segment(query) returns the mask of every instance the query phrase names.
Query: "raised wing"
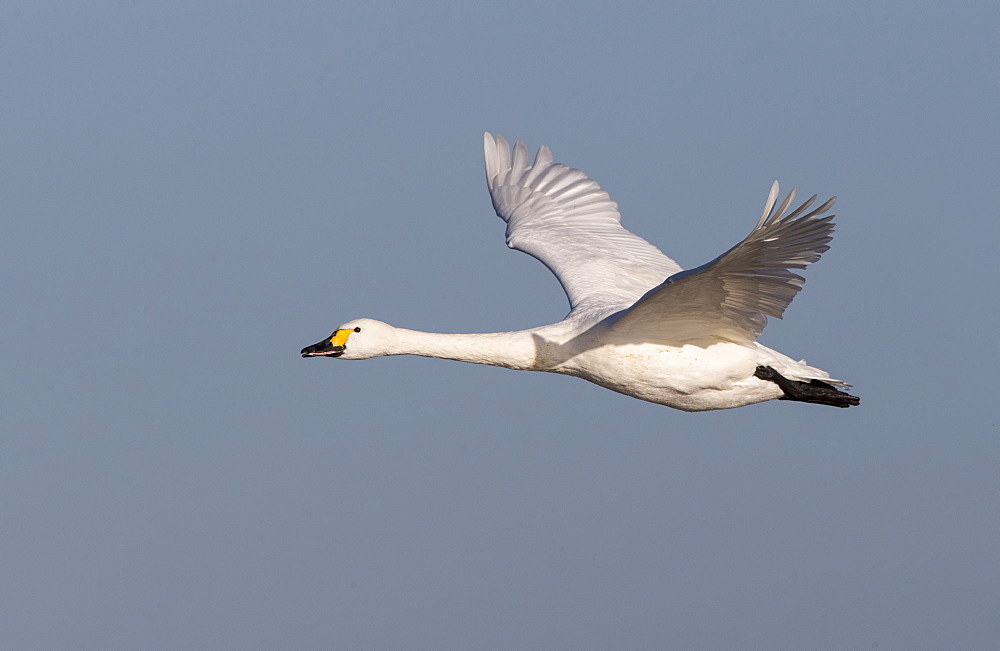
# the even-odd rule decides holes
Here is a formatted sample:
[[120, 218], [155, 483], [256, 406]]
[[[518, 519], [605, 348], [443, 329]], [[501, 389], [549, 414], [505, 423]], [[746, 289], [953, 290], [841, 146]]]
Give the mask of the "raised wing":
[[487, 181], [493, 205], [498, 215], [507, 222], [506, 240], [509, 247], [527, 253], [540, 261], [556, 275], [568, 298], [572, 309], [582, 306], [598, 308], [612, 307], [624, 308], [680, 270], [679, 266], [655, 247], [622, 227], [617, 205], [599, 185], [579, 170], [555, 163], [548, 147], [540, 147], [533, 163], [529, 165], [526, 146], [516, 141], [512, 152], [505, 138], [485, 133], [484, 142]]
[[757, 339], [767, 322], [767, 315], [779, 318], [803, 285], [804, 279], [788, 269], [802, 269], [819, 258], [828, 249], [834, 228], [833, 215], [819, 217], [834, 204], [835, 196], [812, 212], [804, 214], [816, 199], [815, 195], [787, 216], [781, 216], [795, 198], [795, 190], [775, 209], [779, 186], [776, 181], [772, 186], [761, 220], [747, 238], [721, 256], [705, 265], [676, 274], [638, 300], [613, 326], [616, 333], [627, 338], [678, 343], [687, 341], [720, 340], [748, 343]]

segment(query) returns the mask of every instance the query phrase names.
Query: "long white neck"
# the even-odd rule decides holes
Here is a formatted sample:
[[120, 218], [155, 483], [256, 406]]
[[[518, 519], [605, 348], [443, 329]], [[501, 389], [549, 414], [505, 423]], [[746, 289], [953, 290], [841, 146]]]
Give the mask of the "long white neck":
[[389, 354], [408, 354], [498, 366], [521, 370], [537, 369], [539, 364], [536, 335], [529, 331], [472, 334], [446, 334], [425, 332], [395, 328], [397, 339]]

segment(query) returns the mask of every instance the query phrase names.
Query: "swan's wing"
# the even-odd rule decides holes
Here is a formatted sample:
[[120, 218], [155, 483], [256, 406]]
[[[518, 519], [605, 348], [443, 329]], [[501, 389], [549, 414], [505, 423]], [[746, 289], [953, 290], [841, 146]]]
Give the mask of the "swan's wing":
[[529, 164], [526, 146], [518, 140], [512, 152], [505, 138], [485, 133], [484, 142], [487, 181], [493, 205], [498, 215], [507, 222], [506, 239], [508, 246], [535, 257], [554, 273], [561, 284], [573, 309], [584, 304], [591, 306], [627, 306], [680, 270], [679, 266], [655, 247], [622, 227], [617, 205], [601, 187], [581, 171], [553, 162], [551, 151], [544, 146], [539, 149], [533, 163]]
[[767, 315], [780, 318], [805, 280], [788, 269], [802, 269], [819, 258], [828, 249], [834, 228], [833, 215], [821, 217], [834, 203], [836, 196], [811, 212], [805, 213], [816, 199], [815, 195], [788, 215], [782, 215], [795, 198], [795, 190], [775, 209], [779, 185], [774, 182], [760, 221], [745, 240], [708, 264], [676, 274], [641, 298], [618, 319], [613, 328], [620, 336], [645, 340], [679, 342], [711, 339], [749, 343], [757, 338], [767, 323]]

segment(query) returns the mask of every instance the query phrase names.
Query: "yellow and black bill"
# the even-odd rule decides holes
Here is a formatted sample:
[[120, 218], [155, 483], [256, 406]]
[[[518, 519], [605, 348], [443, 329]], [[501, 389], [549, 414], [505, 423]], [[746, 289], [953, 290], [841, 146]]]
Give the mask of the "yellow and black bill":
[[342, 355], [346, 349], [346, 345], [348, 337], [353, 331], [348, 329], [342, 329], [335, 332], [328, 338], [315, 344], [302, 349], [301, 354], [302, 358], [319, 356], [332, 357], [338, 357]]

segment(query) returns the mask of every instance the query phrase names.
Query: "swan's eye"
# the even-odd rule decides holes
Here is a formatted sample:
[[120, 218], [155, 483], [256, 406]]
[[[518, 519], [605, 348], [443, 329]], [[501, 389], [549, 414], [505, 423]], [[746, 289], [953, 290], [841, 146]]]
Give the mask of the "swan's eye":
[[354, 330], [354, 332], [359, 333], [361, 332], [361, 328], [359, 327], [355, 327]]

